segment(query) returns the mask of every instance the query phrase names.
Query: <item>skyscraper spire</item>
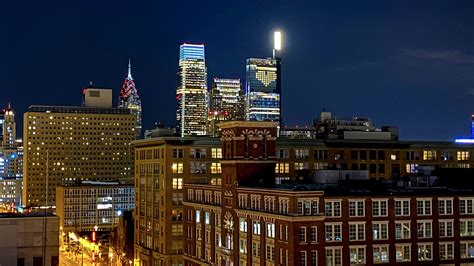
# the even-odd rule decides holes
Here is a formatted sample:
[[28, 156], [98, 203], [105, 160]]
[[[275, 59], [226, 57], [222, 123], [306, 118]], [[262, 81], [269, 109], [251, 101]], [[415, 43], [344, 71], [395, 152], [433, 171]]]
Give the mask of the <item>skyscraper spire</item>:
[[122, 86], [119, 98], [119, 108], [126, 108], [131, 109], [133, 113], [137, 115], [137, 123], [136, 130], [137, 138], [139, 138], [141, 134], [141, 127], [142, 119], [141, 115], [142, 111], [141, 102], [140, 98], [138, 94], [136, 86], [131, 74], [131, 60], [129, 57], [128, 68], [128, 74], [123, 83]]
[[131, 60], [129, 57], [128, 70], [128, 74], [127, 79], [132, 80], [133, 80], [131, 73]]

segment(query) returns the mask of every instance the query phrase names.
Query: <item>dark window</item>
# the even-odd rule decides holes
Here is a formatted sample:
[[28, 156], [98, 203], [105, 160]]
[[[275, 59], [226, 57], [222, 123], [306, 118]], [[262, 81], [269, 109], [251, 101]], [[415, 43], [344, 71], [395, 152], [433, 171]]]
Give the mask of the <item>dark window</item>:
[[378, 151], [378, 159], [381, 160], [385, 160], [385, 151]]
[[173, 158], [181, 158], [185, 157], [183, 155], [183, 152], [184, 154], [183, 149], [174, 149], [172, 150], [173, 152]]
[[369, 170], [370, 174], [375, 174], [376, 172], [376, 164], [370, 164], [370, 169]]
[[367, 170], [367, 164], [360, 164], [360, 170]]
[[400, 165], [398, 164], [392, 164], [392, 173], [393, 177], [399, 177], [400, 173]]
[[33, 257], [33, 266], [42, 266], [43, 264], [43, 258], [41, 257]]
[[354, 163], [352, 164], [351, 165], [351, 170], [358, 170], [359, 169], [358, 164]]
[[24, 266], [25, 264], [25, 259], [23, 258], [17, 258], [17, 266]]
[[361, 150], [360, 153], [360, 160], [366, 160], [367, 158], [367, 152], [365, 150]]
[[376, 151], [374, 150], [370, 150], [369, 153], [369, 159], [372, 160], [376, 160]]
[[352, 150], [351, 153], [351, 159], [354, 160], [358, 160], [358, 151], [356, 150]]
[[52, 256], [51, 259], [51, 265], [54, 266], [58, 266], [59, 264], [59, 257], [57, 256]]
[[378, 170], [379, 174], [385, 174], [385, 165], [383, 164], [379, 164], [378, 166]]
[[314, 158], [317, 159], [326, 159], [328, 158], [327, 154], [327, 150], [314, 150]]

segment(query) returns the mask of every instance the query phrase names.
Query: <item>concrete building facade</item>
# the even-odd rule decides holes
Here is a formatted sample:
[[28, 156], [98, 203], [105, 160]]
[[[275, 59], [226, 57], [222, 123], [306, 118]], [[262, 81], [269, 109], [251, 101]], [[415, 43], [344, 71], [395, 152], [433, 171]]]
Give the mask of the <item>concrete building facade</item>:
[[21, 213], [10, 213], [6, 214], [0, 214], [0, 249], [0, 265], [16, 265], [20, 266], [41, 265], [59, 265], [59, 218], [51, 214], [39, 213], [19, 214]]
[[116, 227], [120, 216], [126, 211], [134, 209], [134, 189], [133, 185], [124, 185], [116, 183], [98, 182], [90, 182], [79, 185], [61, 186], [56, 186], [56, 212], [60, 219], [60, 224], [64, 232], [91, 232], [97, 225], [97, 231], [109, 231]]
[[[131, 143], [135, 138], [136, 117], [129, 109], [109, 108], [75, 107], [47, 106], [30, 106], [28, 110], [24, 115], [24, 159], [23, 204], [28, 207], [47, 206], [55, 206], [55, 189], [57, 185], [74, 184], [83, 180], [114, 181], [118, 179], [133, 179], [133, 148]], [[46, 186], [48, 186], [48, 201], [46, 204]]]

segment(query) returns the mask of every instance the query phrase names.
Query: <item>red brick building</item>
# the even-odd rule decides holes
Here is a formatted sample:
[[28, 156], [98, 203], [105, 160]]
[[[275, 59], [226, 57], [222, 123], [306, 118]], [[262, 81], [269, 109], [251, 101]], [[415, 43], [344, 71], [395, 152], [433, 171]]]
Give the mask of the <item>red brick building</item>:
[[421, 188], [408, 186], [404, 183], [373, 181], [349, 181], [336, 184], [303, 184], [296, 182], [292, 184], [275, 185], [275, 154], [276, 126], [271, 123], [245, 122], [231, 122], [222, 124], [222, 186], [199, 184], [185, 184], [184, 217], [184, 265], [359, 265], [386, 264], [467, 265], [474, 262], [474, 192], [469, 186], [462, 188], [433, 186]]

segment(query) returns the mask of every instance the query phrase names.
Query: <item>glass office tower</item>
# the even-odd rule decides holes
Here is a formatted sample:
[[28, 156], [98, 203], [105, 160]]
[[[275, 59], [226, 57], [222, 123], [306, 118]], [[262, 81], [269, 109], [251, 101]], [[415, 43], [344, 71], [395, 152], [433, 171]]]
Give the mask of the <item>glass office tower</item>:
[[218, 123], [224, 121], [244, 120], [244, 114], [243, 93], [240, 79], [234, 79], [214, 78], [212, 88], [210, 95], [210, 107], [208, 117], [208, 134], [214, 136], [218, 136], [219, 132]]
[[178, 124], [178, 129], [181, 136], [192, 135], [207, 135], [207, 129], [208, 101], [207, 80], [207, 71], [205, 63], [205, 54], [204, 45], [188, 44], [184, 44], [180, 46], [179, 70], [179, 75], [180, 83], [176, 93], [177, 107], [176, 117]]
[[246, 120], [253, 121], [271, 121], [281, 123], [281, 62], [279, 58], [271, 58], [265, 59], [251, 58], [246, 61], [246, 81], [245, 110]]

